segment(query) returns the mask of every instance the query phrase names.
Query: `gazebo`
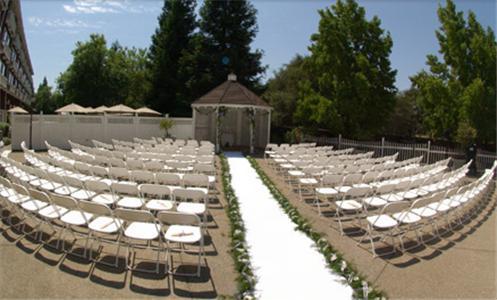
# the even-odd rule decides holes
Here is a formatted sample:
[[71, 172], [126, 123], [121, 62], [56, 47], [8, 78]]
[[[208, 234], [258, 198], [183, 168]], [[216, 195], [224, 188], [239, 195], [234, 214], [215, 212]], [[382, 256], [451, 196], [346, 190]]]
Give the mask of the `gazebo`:
[[216, 151], [220, 151], [221, 145], [240, 147], [249, 147], [252, 154], [254, 147], [258, 147], [263, 148], [270, 141], [271, 113], [271, 107], [263, 100], [254, 93], [238, 82], [237, 83], [235, 74], [230, 74], [227, 81], [218, 86], [192, 103], [194, 131], [194, 137], [198, 140], [209, 140], [216, 145]]

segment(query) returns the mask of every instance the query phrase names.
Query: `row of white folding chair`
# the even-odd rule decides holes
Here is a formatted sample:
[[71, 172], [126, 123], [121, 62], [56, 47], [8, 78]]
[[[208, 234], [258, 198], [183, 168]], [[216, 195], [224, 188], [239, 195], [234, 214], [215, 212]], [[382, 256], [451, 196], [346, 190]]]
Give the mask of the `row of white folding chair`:
[[[371, 207], [380, 207], [390, 202], [406, 200], [411, 200], [420, 196], [423, 196], [431, 192], [446, 188], [460, 181], [466, 173], [469, 165], [467, 164], [456, 170], [443, 174], [438, 174], [431, 176], [427, 173], [421, 173], [414, 177], [411, 176], [399, 179], [395, 182], [391, 180], [387, 182], [375, 182], [365, 183], [362, 179], [361, 174], [350, 174], [345, 176], [335, 175], [324, 176], [321, 187], [315, 189], [316, 197], [315, 201], [318, 207], [318, 212], [321, 213], [320, 206], [321, 199], [336, 199], [342, 197], [353, 187], [371, 187], [371, 191], [374, 192], [374, 196], [368, 197], [364, 200], [367, 205]], [[362, 209], [362, 206], [352, 202], [344, 202], [345, 208], [351, 210], [355, 208]]]
[[[74, 173], [69, 174], [45, 172], [18, 163], [13, 161], [1, 160], [11, 164], [11, 168], [7, 170], [8, 174], [15, 178], [21, 183], [29, 184], [37, 188], [48, 191], [52, 191], [57, 194], [74, 197], [79, 200], [90, 200], [109, 205], [115, 204], [119, 207], [138, 209], [145, 205], [145, 199], [138, 197], [140, 193], [139, 185], [134, 181], [127, 181], [123, 182], [116, 179], [114, 181], [106, 182], [100, 177], [95, 177], [89, 176], [79, 177]], [[177, 176], [165, 176], [163, 184], [172, 184], [161, 189], [163, 190], [168, 189], [173, 191], [174, 198], [180, 197], [186, 200], [190, 199], [198, 202], [200, 196], [203, 200], [203, 204], [193, 204], [189, 203], [178, 206], [178, 211], [188, 211], [199, 214], [206, 214], [206, 206], [205, 202], [207, 198], [208, 192], [205, 175], [189, 174], [181, 179]], [[150, 187], [150, 183], [146, 186]]]
[[[382, 176], [379, 177], [387, 179], [393, 177], [399, 177], [395, 174], [403, 171], [407, 176], [416, 172], [414, 168], [418, 166], [416, 159], [390, 164], [376, 165], [370, 168], [365, 168], [354, 165], [345, 165], [329, 166], [326, 164], [318, 164], [311, 162], [295, 162], [288, 170], [288, 175], [299, 178], [305, 176], [305, 173], [300, 170], [305, 167], [311, 167], [322, 170], [320, 171], [313, 171], [313, 176], [317, 179], [327, 174], [342, 174], [342, 175], [354, 173], [358, 173], [381, 172]], [[408, 163], [412, 162], [412, 164], [405, 165], [406, 162]], [[369, 175], [368, 174], [367, 178], [374, 177]], [[291, 178], [288, 182], [292, 182]], [[428, 167], [429, 170], [432, 167]], [[382, 166], [381, 168], [377, 166]]]
[[[412, 158], [412, 159], [385, 164], [369, 165], [364, 165], [360, 166], [347, 164], [334, 165], [330, 165], [317, 163], [302, 163], [302, 165], [306, 165], [310, 166], [323, 168], [326, 171], [322, 174], [336, 174], [359, 173], [366, 173], [370, 171], [384, 172], [384, 177], [390, 177], [386, 174], [393, 172], [405, 171], [409, 174], [408, 169], [416, 168], [419, 167], [419, 162], [423, 157]], [[430, 169], [439, 166], [448, 164], [450, 162], [450, 158], [445, 160], [434, 163], [436, 164], [428, 165]]]
[[[394, 179], [401, 177], [412, 176], [418, 173], [424, 172], [433, 173], [439, 172], [445, 169], [450, 161], [450, 158], [442, 161], [420, 167], [419, 164], [421, 157], [402, 161], [391, 164], [385, 165], [385, 168], [373, 168], [368, 172], [364, 173], [366, 178], [373, 178], [378, 171], [378, 175], [376, 179], [370, 181], [376, 181]], [[319, 180], [323, 176], [328, 174], [333, 175], [344, 175], [347, 173], [342, 172], [340, 168], [332, 167], [326, 168], [322, 166], [316, 166], [312, 164], [307, 164], [312, 170], [312, 177]], [[289, 170], [288, 172], [290, 176], [294, 176], [298, 178], [308, 178], [309, 173], [298, 170]], [[351, 168], [348, 170], [355, 170], [357, 169]], [[370, 172], [373, 173], [369, 175], [365, 175]], [[304, 184], [306, 183], [302, 182], [300, 183]]]
[[[126, 153], [119, 151], [112, 151], [97, 149], [89, 147], [81, 147], [74, 153], [82, 153], [89, 154], [95, 156], [101, 156], [109, 158], [116, 158], [120, 159], [133, 158], [137, 158], [145, 160], [173, 160], [177, 156], [189, 156], [193, 157], [202, 156], [206, 156], [213, 157], [213, 152], [208, 149], [202, 149], [190, 151], [184, 151], [184, 152], [180, 149], [171, 153], [159, 153], [159, 154], [152, 152], [132, 152]], [[52, 146], [48, 148], [54, 150], [58, 148]]]
[[[126, 255], [126, 266], [131, 269], [136, 269], [134, 265], [129, 265], [128, 260], [129, 254], [137, 247], [144, 247], [138, 242], [148, 241], [146, 248], [153, 248], [151, 241], [157, 241], [159, 246], [154, 249], [158, 252], [155, 272], [159, 273], [160, 254], [166, 250], [166, 262], [170, 261], [167, 251], [170, 249], [169, 242], [184, 244], [199, 244], [199, 258], [197, 272], [193, 274], [181, 274], [200, 276], [201, 258], [204, 253], [203, 233], [201, 220], [195, 214], [167, 211], [160, 211], [155, 217], [150, 211], [132, 210], [119, 208], [114, 211], [107, 206], [102, 204], [82, 200], [78, 201], [70, 197], [47, 193], [32, 189], [26, 189], [23, 185], [11, 184], [6, 178], [0, 177], [0, 191], [10, 209], [16, 207], [15, 211], [20, 215], [23, 221], [29, 216], [39, 221], [31, 233], [38, 229], [43, 222], [51, 227], [53, 236], [58, 231], [54, 228], [59, 225], [60, 231], [56, 247], [58, 248], [60, 240], [65, 241], [63, 234], [68, 230], [76, 240], [76, 235], [81, 235], [86, 238], [85, 251], [89, 240], [94, 234], [105, 235], [108, 241], [115, 240], [118, 245], [116, 253], [116, 259], [113, 266], [117, 267], [119, 249], [123, 244], [128, 249]], [[74, 227], [86, 227], [89, 232], [84, 234], [79, 230], [72, 230]], [[41, 242], [41, 233], [37, 239]], [[96, 238], [100, 243], [102, 238]], [[168, 245], [163, 247], [164, 241]], [[89, 258], [92, 258], [91, 249]], [[22, 228], [23, 232], [25, 223]]]
[[193, 171], [196, 164], [209, 164], [213, 165], [214, 159], [213, 157], [203, 156], [192, 159], [191, 157], [185, 156], [170, 157], [170, 161], [163, 162], [155, 160], [148, 160], [150, 161], [143, 160], [131, 159], [125, 160], [112, 157], [93, 156], [78, 152], [71, 152], [58, 149], [56, 150], [52, 146], [52, 150], [49, 150], [49, 155], [59, 160], [75, 160], [84, 162], [88, 164], [113, 167], [124, 167], [132, 169], [142, 169], [157, 170], [161, 165], [163, 170], [177, 170], [183, 172], [188, 172]]
[[[124, 168], [114, 167], [108, 169], [100, 166], [93, 166], [80, 162], [75, 162], [72, 164], [63, 163], [61, 166], [57, 165], [57, 161], [52, 161], [54, 167], [61, 167], [63, 172], [69, 172], [63, 174], [68, 174], [83, 180], [93, 177], [108, 182], [114, 181], [129, 182], [142, 182], [166, 184], [182, 186], [187, 185], [195, 185], [207, 189], [207, 194], [213, 186], [215, 181], [215, 175], [208, 175], [204, 173], [215, 174], [215, 170], [213, 166], [205, 165], [198, 165], [195, 170], [196, 174], [178, 174], [170, 173], [145, 171], [141, 170], [129, 170]], [[25, 157], [30, 163], [40, 168], [50, 170], [50, 162], [39, 160], [40, 157], [33, 159], [32, 154], [26, 152]], [[55, 171], [61, 172], [60, 169]]]
[[[83, 163], [89, 166], [99, 166], [108, 168], [109, 170], [114, 169], [126, 169], [129, 171], [140, 171], [157, 172], [155, 173], [164, 172], [195, 173], [205, 174], [209, 176], [211, 183], [215, 181], [216, 170], [214, 165], [206, 161], [186, 162], [180, 162], [172, 161], [165, 164], [158, 161], [152, 161], [144, 162], [140, 160], [128, 160], [124, 163], [121, 161], [111, 160], [92, 160], [89, 164], [87, 160], [77, 160], [67, 161], [73, 165], [77, 162]], [[64, 159], [54, 158], [57, 160], [62, 160]]]
[[102, 142], [92, 139], [92, 141], [93, 145], [97, 148], [100, 148], [108, 150], [114, 150], [114, 146], [111, 144], [106, 143]]
[[477, 212], [482, 202], [488, 192], [493, 190], [494, 186], [492, 179], [495, 174], [495, 166], [491, 169], [486, 171], [478, 180], [464, 186], [449, 189], [445, 191], [435, 193], [428, 197], [425, 197], [412, 202], [403, 201], [390, 203], [383, 207], [379, 214], [373, 215], [366, 218], [367, 224], [362, 226], [368, 233], [360, 240], [362, 241], [366, 236], [370, 241], [371, 247], [374, 257], [376, 255], [374, 239], [378, 237], [382, 239], [388, 236], [392, 238], [392, 246], [395, 246], [394, 238], [398, 237], [401, 251], [405, 250], [403, 239], [408, 232], [414, 230], [418, 242], [424, 242], [417, 230], [431, 224], [431, 232], [439, 237], [439, 227], [436, 222], [445, 221], [445, 227], [452, 229], [451, 221], [457, 221], [462, 225], [462, 219], [466, 213], [468, 218], [472, 212]]

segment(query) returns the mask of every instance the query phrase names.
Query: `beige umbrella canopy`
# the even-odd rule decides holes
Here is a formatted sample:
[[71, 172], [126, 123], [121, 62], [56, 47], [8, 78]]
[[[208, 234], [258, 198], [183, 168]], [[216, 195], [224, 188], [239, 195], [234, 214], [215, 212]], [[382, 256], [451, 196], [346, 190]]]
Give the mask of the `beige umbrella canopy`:
[[105, 112], [109, 113], [126, 114], [134, 114], [135, 112], [135, 110], [125, 105], [121, 104], [113, 106], [105, 110]]
[[107, 106], [103, 105], [98, 107], [93, 109], [93, 113], [105, 113], [107, 109], [110, 109]]
[[137, 115], [160, 115], [162, 114], [158, 112], [147, 107], [142, 107], [135, 110], [135, 111]]
[[15, 107], [8, 110], [9, 113], [24, 114], [28, 114], [28, 111], [27, 111], [22, 108], [18, 106]]
[[87, 113], [88, 111], [87, 109], [77, 104], [73, 103], [72, 103], [70, 104], [69, 104], [56, 110], [55, 112], [60, 114], [71, 113]]

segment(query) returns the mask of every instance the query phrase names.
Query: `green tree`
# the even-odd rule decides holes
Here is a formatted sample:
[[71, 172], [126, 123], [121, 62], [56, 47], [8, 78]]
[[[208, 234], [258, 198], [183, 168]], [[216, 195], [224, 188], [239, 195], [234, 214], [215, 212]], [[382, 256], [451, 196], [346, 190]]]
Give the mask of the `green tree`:
[[411, 78], [412, 84], [422, 92], [419, 102], [422, 112], [423, 119], [426, 129], [435, 137], [443, 137], [449, 139], [456, 139], [461, 142], [471, 140], [475, 131], [477, 141], [484, 143], [495, 142], [496, 118], [495, 120], [496, 76], [495, 68], [496, 62], [496, 43], [494, 33], [490, 28], [484, 29], [478, 22], [474, 13], [469, 10], [466, 22], [463, 12], [457, 11], [454, 2], [448, 0], [445, 7], [439, 6], [438, 15], [441, 26], [436, 32], [440, 47], [441, 61], [436, 55], [428, 55], [426, 60], [430, 71], [422, 71]]
[[[395, 104], [395, 96], [396, 90], [394, 86], [396, 71], [391, 68], [389, 57], [392, 46], [392, 38], [380, 27], [381, 23], [379, 18], [375, 16], [370, 20], [366, 20], [364, 8], [360, 7], [354, 0], [338, 1], [331, 8], [318, 11], [321, 16], [318, 33], [311, 36], [312, 44], [309, 48], [311, 54], [309, 58], [309, 72], [313, 75], [307, 84], [301, 85], [306, 88], [298, 102], [295, 118], [300, 122], [311, 122], [310, 126], [317, 128], [325, 128], [336, 134], [340, 132], [350, 137], [361, 138], [369, 138], [381, 132]], [[333, 113], [336, 119], [330, 120], [327, 113]], [[307, 114], [301, 113], [309, 108], [310, 120]], [[312, 111], [318, 108], [318, 112]]]
[[92, 34], [89, 41], [76, 43], [76, 48], [72, 51], [73, 57], [73, 61], [66, 71], [60, 76], [58, 81], [60, 89], [66, 102], [74, 102], [84, 106], [96, 106], [105, 104], [108, 105], [112, 103], [113, 99], [109, 85], [109, 79], [108, 70], [106, 62], [108, 51], [106, 45], [106, 41], [103, 35], [96, 34]]
[[148, 98], [149, 105], [160, 112], [172, 114], [176, 116], [185, 116], [191, 114], [190, 103], [193, 99], [184, 99], [185, 95], [188, 95], [186, 84], [188, 73], [180, 71], [181, 67], [180, 63], [184, 61], [183, 56], [189, 52], [192, 46], [191, 40], [196, 26], [195, 13], [194, 11], [196, 2], [193, 0], [165, 0], [162, 12], [158, 19], [159, 25], [152, 37], [152, 43], [149, 50], [149, 57], [150, 63], [149, 67], [151, 87], [150, 94]]
[[262, 51], [258, 50], [252, 51], [250, 46], [255, 37], [258, 30], [256, 17], [257, 11], [249, 2], [244, 0], [234, 1], [225, 0], [221, 1], [206, 0], [200, 10], [200, 34], [194, 39], [195, 47], [191, 55], [185, 59], [185, 69], [190, 68], [191, 78], [188, 83], [188, 88], [196, 92], [195, 98], [205, 93], [216, 86], [227, 80], [227, 76], [230, 72], [237, 74], [237, 80], [249, 88], [257, 91], [261, 90], [260, 82], [261, 76], [265, 71], [265, 67], [261, 65]]
[[403, 137], [414, 137], [421, 129], [421, 122], [419, 118], [419, 108], [417, 105], [417, 99], [419, 96], [419, 90], [411, 88], [396, 95], [396, 105], [385, 126], [385, 134]]
[[264, 99], [273, 107], [272, 116], [272, 125], [279, 127], [293, 127], [295, 124], [293, 116], [296, 109], [299, 89], [298, 88], [299, 82], [309, 77], [304, 67], [305, 58], [299, 55], [297, 55], [286, 65], [275, 73], [273, 78], [267, 81], [267, 88], [262, 97]]
[[38, 87], [35, 97], [34, 107], [37, 112], [42, 112], [46, 114], [49, 113], [53, 113], [56, 108], [57, 110], [57, 104], [54, 100], [52, 94], [52, 87], [49, 86], [46, 77], [44, 77], [42, 83]]
[[147, 75], [148, 58], [146, 50], [142, 49], [122, 47], [116, 40], [108, 49], [104, 36], [92, 34], [88, 42], [78, 42], [73, 53], [73, 61], [66, 71], [61, 74], [57, 80], [58, 88], [54, 96], [54, 102], [60, 106], [72, 102], [85, 106], [115, 105], [121, 103], [134, 107], [142, 106], [150, 90], [150, 85]]

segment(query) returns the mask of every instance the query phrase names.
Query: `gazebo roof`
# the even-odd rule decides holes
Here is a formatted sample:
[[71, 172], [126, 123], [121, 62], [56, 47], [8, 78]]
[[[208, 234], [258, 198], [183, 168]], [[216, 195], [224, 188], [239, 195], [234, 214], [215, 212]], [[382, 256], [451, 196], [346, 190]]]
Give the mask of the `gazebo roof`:
[[257, 107], [269, 109], [271, 108], [271, 106], [243, 85], [236, 81], [236, 77], [230, 75], [228, 80], [215, 88], [192, 103], [192, 106], [238, 106]]

